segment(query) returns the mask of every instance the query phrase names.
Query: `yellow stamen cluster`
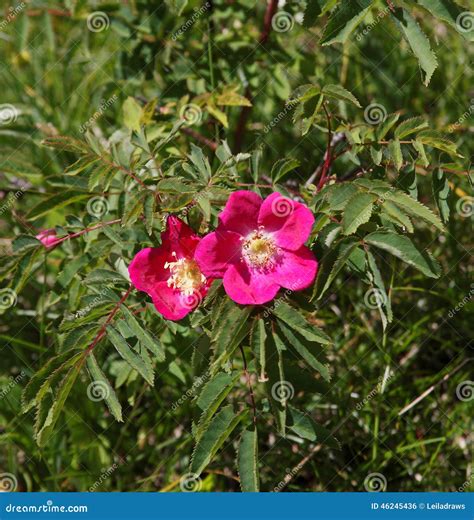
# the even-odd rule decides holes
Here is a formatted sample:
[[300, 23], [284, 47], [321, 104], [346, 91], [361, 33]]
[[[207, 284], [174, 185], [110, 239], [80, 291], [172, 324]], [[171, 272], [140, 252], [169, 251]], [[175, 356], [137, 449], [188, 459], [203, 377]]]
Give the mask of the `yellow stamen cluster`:
[[262, 228], [260, 228], [243, 239], [242, 254], [244, 260], [253, 267], [260, 269], [268, 268], [273, 265], [273, 261], [277, 252], [277, 247], [271, 236], [264, 232]]
[[191, 259], [183, 258], [177, 259], [177, 255], [174, 251], [172, 254], [177, 260], [173, 262], [166, 262], [164, 266], [165, 268], [170, 270], [171, 274], [167, 281], [168, 286], [178, 290], [186, 296], [191, 296], [194, 292], [198, 291], [206, 281], [206, 277], [203, 275], [195, 261]]

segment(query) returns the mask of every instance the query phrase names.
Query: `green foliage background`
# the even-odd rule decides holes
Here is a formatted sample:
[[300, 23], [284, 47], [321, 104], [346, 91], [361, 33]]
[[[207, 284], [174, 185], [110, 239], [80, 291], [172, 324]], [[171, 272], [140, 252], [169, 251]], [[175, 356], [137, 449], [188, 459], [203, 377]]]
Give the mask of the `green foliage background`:
[[[5, 21], [0, 28], [0, 69], [2, 122], [0, 126], [1, 280], [18, 297], [1, 315], [0, 473], [15, 474], [20, 491], [129, 491], [182, 490], [186, 474], [199, 474], [198, 489], [228, 491], [285, 489], [291, 491], [364, 491], [371, 474], [382, 473], [389, 491], [450, 491], [472, 487], [472, 288], [469, 263], [472, 240], [472, 31], [459, 29], [458, 14], [469, 13], [467, 1], [293, 1], [279, 8], [280, 23], [266, 23], [266, 2], [249, 0], [95, 2], [91, 1], [33, 2], [2, 6]], [[144, 294], [133, 292], [122, 306], [119, 299], [127, 291], [126, 266], [140, 248], [158, 244], [164, 217], [172, 211], [203, 233], [212, 226], [230, 191], [251, 188], [265, 195], [274, 190], [304, 199], [317, 216], [311, 244], [322, 264], [316, 285], [305, 293], [283, 294], [277, 304], [260, 309], [242, 309], [225, 299], [219, 286], [192, 317], [177, 324], [162, 321]], [[288, 403], [273, 403], [268, 385], [261, 382], [263, 344], [276, 379], [290, 382], [294, 392]], [[81, 234], [47, 253], [33, 238], [42, 228]], [[107, 403], [87, 398], [91, 378], [110, 384]], [[318, 192], [313, 172], [322, 172], [329, 141], [333, 156], [325, 188]], [[91, 355], [84, 355], [111, 312], [119, 311]], [[387, 118], [375, 125], [367, 114], [375, 103]], [[249, 379], [255, 395], [257, 435], [253, 429]], [[376, 306], [368, 299], [376, 288], [384, 303]], [[99, 12], [104, 26], [91, 25], [91, 16]], [[405, 412], [399, 413], [429, 388], [430, 392]], [[459, 390], [470, 383], [471, 399]]]

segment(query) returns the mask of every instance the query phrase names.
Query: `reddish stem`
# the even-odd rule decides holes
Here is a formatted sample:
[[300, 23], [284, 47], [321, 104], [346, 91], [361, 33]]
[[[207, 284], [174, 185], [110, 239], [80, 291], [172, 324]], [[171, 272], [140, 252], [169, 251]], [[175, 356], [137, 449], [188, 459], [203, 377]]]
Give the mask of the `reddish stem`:
[[323, 104], [323, 108], [325, 112], [327, 120], [328, 128], [328, 139], [324, 162], [319, 183], [318, 182], [317, 191], [319, 192], [322, 188], [327, 180], [330, 171], [332, 159], [332, 148], [331, 146], [332, 138], [331, 117], [324, 103]]
[[120, 219], [115, 219], [115, 220], [104, 222], [102, 222], [98, 224], [88, 228], [84, 228], [84, 229], [75, 233], [69, 234], [66, 236], [58, 239], [54, 244], [55, 246], [63, 242], [72, 238], [75, 238], [82, 235], [94, 230], [110, 225], [118, 223], [122, 220]]

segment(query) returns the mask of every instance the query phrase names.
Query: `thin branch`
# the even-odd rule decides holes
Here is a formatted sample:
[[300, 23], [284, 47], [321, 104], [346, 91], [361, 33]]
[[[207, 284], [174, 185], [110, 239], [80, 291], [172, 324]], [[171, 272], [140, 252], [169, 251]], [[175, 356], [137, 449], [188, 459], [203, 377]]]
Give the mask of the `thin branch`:
[[326, 107], [324, 102], [322, 106], [326, 115], [327, 122], [328, 128], [328, 135], [327, 146], [324, 163], [322, 168], [321, 175], [317, 188], [318, 193], [322, 188], [326, 181], [330, 171], [332, 160], [332, 133], [331, 116]]
[[82, 235], [94, 230], [98, 229], [121, 222], [121, 219], [116, 219], [114, 220], [100, 223], [95, 225], [88, 228], [84, 228], [84, 229], [75, 233], [69, 234], [66, 236], [58, 239], [53, 245], [57, 245], [65, 241]]
[[217, 150], [218, 145], [219, 144], [204, 136], [195, 130], [189, 127], [183, 127], [179, 130], [183, 133], [186, 134], [195, 139], [195, 140], [211, 149], [213, 151]]

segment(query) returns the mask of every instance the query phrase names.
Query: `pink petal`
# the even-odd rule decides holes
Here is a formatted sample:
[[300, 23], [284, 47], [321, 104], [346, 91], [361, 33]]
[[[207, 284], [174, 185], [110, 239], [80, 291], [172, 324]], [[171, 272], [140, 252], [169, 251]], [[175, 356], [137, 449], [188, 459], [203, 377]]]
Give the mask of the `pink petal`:
[[161, 235], [163, 246], [167, 248], [172, 252], [175, 251], [179, 257], [186, 256], [184, 257], [192, 258], [196, 247], [200, 240], [200, 239], [196, 234], [189, 226], [176, 216], [168, 216], [166, 228]]
[[318, 267], [318, 263], [312, 251], [304, 245], [301, 248], [295, 251], [280, 250], [279, 261], [275, 269], [269, 276], [273, 281], [282, 287], [294, 291], [301, 290], [310, 286], [314, 282]]
[[219, 216], [220, 225], [227, 231], [233, 231], [242, 235], [246, 235], [258, 228], [258, 216], [262, 201], [261, 197], [257, 194], [250, 191], [241, 190], [231, 193], [224, 209]]
[[273, 299], [279, 290], [279, 286], [271, 277], [264, 273], [254, 270], [249, 269], [245, 263], [241, 262], [239, 263], [230, 265], [224, 275], [223, 282], [225, 290], [229, 297], [236, 302], [240, 304], [263, 304]]
[[258, 218], [258, 224], [264, 226], [265, 230], [273, 233], [277, 244], [281, 247], [292, 250], [297, 250], [305, 243], [309, 236], [314, 222], [314, 216], [307, 206], [303, 204], [282, 196], [278, 193], [274, 193], [266, 198], [261, 206]]
[[175, 261], [168, 250], [162, 246], [157, 248], [146, 248], [138, 252], [130, 264], [128, 269], [131, 280], [136, 289], [151, 294], [154, 290], [157, 284], [167, 280], [169, 276], [169, 270], [164, 268], [164, 264], [168, 261]]
[[201, 270], [206, 277], [222, 278], [229, 264], [240, 261], [241, 253], [241, 244], [240, 235], [234, 232], [226, 231], [220, 231], [218, 230], [207, 235], [201, 240], [196, 249], [195, 254], [195, 258]]
[[151, 294], [154, 305], [158, 312], [166, 319], [176, 321], [182, 319], [196, 308], [199, 302], [192, 299], [188, 300], [178, 291], [168, 286], [166, 282], [159, 282], [154, 288]]

